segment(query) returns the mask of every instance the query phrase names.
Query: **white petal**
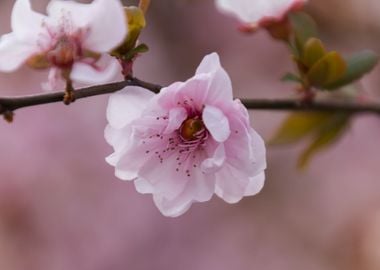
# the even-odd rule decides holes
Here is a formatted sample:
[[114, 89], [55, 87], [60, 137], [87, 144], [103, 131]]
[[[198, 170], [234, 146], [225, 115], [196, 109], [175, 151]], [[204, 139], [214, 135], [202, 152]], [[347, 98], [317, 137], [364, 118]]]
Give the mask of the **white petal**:
[[149, 182], [142, 178], [139, 178], [134, 181], [135, 187], [138, 192], [142, 194], [150, 194], [154, 192], [154, 188]]
[[37, 44], [37, 41], [41, 32], [44, 31], [43, 27], [43, 23], [46, 18], [47, 17], [32, 10], [30, 0], [17, 0], [13, 8], [11, 19], [11, 26], [14, 33], [18, 39], [30, 44]]
[[139, 176], [145, 179], [153, 186], [155, 190], [154, 194], [160, 194], [168, 199], [172, 199], [178, 196], [184, 189], [189, 179], [184, 171], [182, 170], [177, 171], [178, 164], [177, 155], [173, 154], [171, 156], [164, 158], [162, 164], [157, 156], [153, 156], [148, 160], [145, 163], [141, 168], [138, 173]]
[[232, 85], [229, 76], [222, 66], [221, 66], [219, 57], [217, 53], [212, 53], [204, 57], [204, 58], [197, 69], [196, 73], [197, 75], [202, 74], [209, 74], [209, 85], [207, 91], [207, 104], [213, 104], [217, 103], [220, 101], [233, 100]]
[[265, 174], [266, 173], [262, 172], [260, 174], [254, 177], [252, 177], [249, 179], [249, 183], [245, 191], [244, 196], [251, 196], [255, 195], [261, 191], [264, 185], [265, 181]]
[[210, 175], [206, 175], [201, 172], [198, 168], [197, 170], [193, 171], [186, 185], [181, 193], [177, 196], [173, 198], [168, 198], [161, 194], [154, 194], [153, 198], [156, 205], [163, 215], [170, 217], [177, 217], [183, 214], [189, 209], [193, 202], [203, 202], [208, 201], [211, 199], [214, 192], [215, 178], [212, 174]]
[[183, 214], [190, 208], [192, 204], [192, 200], [179, 200], [183, 198], [182, 197], [178, 200], [168, 200], [165, 198], [159, 195], [154, 195], [153, 198], [155, 204], [162, 214], [167, 217], [177, 217]]
[[265, 143], [261, 136], [253, 129], [250, 129], [251, 141], [252, 155], [252, 159], [253, 163], [252, 165], [254, 174], [258, 174], [264, 170], [265, 170], [267, 165], [266, 162], [266, 152]]
[[11, 72], [19, 68], [35, 51], [34, 47], [28, 44], [20, 42], [15, 36], [14, 33], [8, 33], [10, 34], [3, 35], [0, 40], [0, 71], [7, 72]]
[[95, 0], [92, 4], [90, 31], [88, 38], [85, 41], [85, 47], [91, 50], [98, 52], [108, 52], [117, 47], [125, 38], [127, 34], [126, 16], [122, 5], [120, 0]]
[[73, 66], [70, 76], [71, 79], [76, 82], [88, 84], [99, 84], [108, 82], [113, 79], [114, 79], [116, 75], [120, 69], [119, 64], [116, 59], [111, 59], [109, 63], [106, 67], [100, 69], [92, 66], [88, 64], [80, 62], [76, 62]]
[[234, 16], [243, 22], [257, 24], [261, 20], [271, 18], [277, 19], [281, 19], [284, 15], [292, 6], [297, 4], [306, 2], [306, 0], [278, 0], [274, 1], [262, 0], [254, 0], [256, 1], [248, 0], [216, 0], [216, 4], [218, 9], [223, 13], [229, 14]]
[[181, 107], [176, 107], [178, 108], [171, 109], [169, 112], [169, 120], [168, 125], [165, 130], [163, 134], [167, 134], [171, 133], [180, 128], [181, 124], [186, 120], [187, 116], [187, 112], [185, 108]]
[[127, 34], [126, 16], [120, 0], [95, 0], [90, 4], [83, 4], [72, 1], [53, 0], [48, 6], [47, 10], [49, 15], [56, 20], [60, 20], [63, 15], [67, 16], [67, 13], [75, 27], [84, 28], [88, 30], [88, 35], [84, 41], [84, 47], [95, 52], [108, 52], [119, 45], [125, 38]]
[[211, 134], [214, 139], [218, 142], [223, 142], [229, 138], [231, 132], [228, 119], [220, 109], [212, 106], [207, 105], [204, 109], [202, 116], [202, 118], [207, 129]]
[[92, 10], [90, 6], [97, 2], [95, 0], [93, 4], [85, 4], [70, 0], [65, 1], [63, 0], [51, 0], [47, 7], [47, 13], [50, 18], [57, 23], [60, 23], [64, 17], [67, 21], [68, 19], [72, 25], [78, 28], [88, 27], [91, 21], [91, 14]]
[[149, 101], [154, 95], [153, 93], [147, 90], [140, 87], [130, 86], [123, 90], [115, 93], [110, 96], [107, 109], [107, 119], [110, 125], [114, 128], [119, 129], [125, 126], [130, 123], [134, 120], [141, 116], [141, 114]]
[[215, 192], [218, 196], [224, 200], [229, 203], [236, 203], [242, 199], [245, 195], [247, 189], [250, 182], [250, 176], [227, 163], [215, 174], [216, 180]]
[[201, 168], [204, 173], [208, 174], [217, 172], [223, 165], [225, 161], [226, 157], [225, 149], [223, 144], [219, 144], [215, 151], [213, 156], [204, 160], [201, 165]]

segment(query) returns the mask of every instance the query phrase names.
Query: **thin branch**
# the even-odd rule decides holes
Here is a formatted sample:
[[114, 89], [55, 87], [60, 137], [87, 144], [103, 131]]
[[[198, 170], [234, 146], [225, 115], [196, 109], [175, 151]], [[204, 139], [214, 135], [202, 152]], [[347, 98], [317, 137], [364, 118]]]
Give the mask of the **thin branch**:
[[[5, 114], [9, 112], [13, 112], [18, 109], [34, 106], [52, 103], [60, 102], [64, 102], [65, 91], [59, 91], [61, 92], [56, 92], [24, 96], [14, 97], [6, 97], [0, 98], [0, 114]], [[139, 86], [147, 89], [155, 93], [158, 93], [162, 87], [158, 85], [153, 84], [139, 80], [139, 79], [134, 78], [125, 81], [107, 84], [88, 87], [80, 89], [74, 91], [74, 96], [75, 100], [84, 98], [112, 93], [116, 92], [122, 89], [127, 86]]]
[[[303, 102], [299, 100], [291, 99], [242, 99], [243, 104], [249, 109], [258, 110], [269, 110], [308, 111], [323, 111], [325, 112], [338, 111], [350, 113], [371, 113], [380, 114], [380, 104], [365, 104], [349, 102], [333, 101], [325, 101]], [[65, 93], [66, 92], [62, 91], [61, 92], [57, 92], [15, 97], [6, 97], [0, 98], [0, 114], [4, 115], [8, 119], [16, 109], [58, 102], [63, 102]], [[101, 85], [79, 89], [74, 91], [75, 100], [95, 96], [117, 92], [127, 86], [139, 86], [155, 93], [159, 92], [162, 86], [146, 82], [136, 78], [132, 78], [125, 81]]]
[[380, 104], [374, 103], [361, 103], [345, 101], [327, 101], [329, 100], [321, 101], [305, 102], [300, 100], [290, 99], [241, 99], [242, 103], [249, 109], [262, 110], [268, 110], [307, 111], [335, 112], [360, 113], [369, 113], [380, 114]]

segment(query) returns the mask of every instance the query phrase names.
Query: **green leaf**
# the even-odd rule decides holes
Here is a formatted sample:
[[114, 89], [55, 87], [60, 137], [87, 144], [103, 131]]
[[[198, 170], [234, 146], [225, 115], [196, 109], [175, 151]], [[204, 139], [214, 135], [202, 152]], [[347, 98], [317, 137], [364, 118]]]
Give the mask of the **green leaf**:
[[302, 81], [300, 77], [295, 74], [292, 73], [288, 73], [284, 75], [281, 79], [281, 81], [286, 82], [293, 82], [302, 83]]
[[325, 86], [334, 83], [343, 77], [346, 71], [347, 67], [346, 63], [339, 53], [333, 51], [328, 53], [321, 59], [314, 64], [308, 72], [307, 77], [311, 85], [320, 88], [325, 88]]
[[324, 87], [330, 90], [336, 89], [354, 82], [362, 77], [366, 74], [373, 70], [373, 68], [377, 65], [379, 60], [379, 56], [373, 52], [369, 50], [365, 50], [354, 55], [347, 60], [347, 69], [343, 77], [333, 83], [330, 84]]
[[334, 143], [341, 137], [348, 126], [350, 118], [350, 114], [344, 113], [334, 113], [323, 125], [319, 131], [316, 134], [311, 143], [305, 150], [301, 155], [298, 160], [298, 168], [305, 169], [313, 156], [322, 150], [330, 146]]
[[297, 112], [289, 115], [288, 117], [276, 133], [274, 137], [269, 141], [269, 144], [274, 145], [280, 145], [285, 144], [294, 143], [302, 139], [321, 127], [331, 116], [331, 113], [315, 112]]
[[310, 38], [314, 37], [318, 37], [318, 33], [316, 24], [312, 17], [307, 14], [303, 12], [296, 12], [289, 14], [289, 18], [290, 22], [295, 34], [294, 39], [292, 46], [296, 51], [297, 52], [296, 56], [301, 56], [303, 52], [303, 48], [305, 44]]
[[310, 38], [306, 43], [304, 48], [304, 52], [302, 57], [302, 61], [305, 66], [309, 68], [311, 68], [318, 61], [324, 57], [327, 53], [322, 42], [319, 39], [315, 38]]
[[130, 60], [132, 60], [136, 55], [147, 52], [149, 51], [149, 47], [145, 44], [140, 44], [135, 48], [129, 51], [126, 55], [122, 56], [123, 59], [127, 61]]

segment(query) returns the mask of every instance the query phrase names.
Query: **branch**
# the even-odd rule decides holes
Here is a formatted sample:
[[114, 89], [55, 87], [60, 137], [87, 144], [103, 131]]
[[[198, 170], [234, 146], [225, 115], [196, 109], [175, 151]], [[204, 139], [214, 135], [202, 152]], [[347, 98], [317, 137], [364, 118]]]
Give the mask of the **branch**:
[[[275, 110], [304, 111], [321, 111], [328, 112], [337, 111], [351, 113], [371, 113], [380, 114], [380, 104], [363, 104], [351, 102], [327, 101], [304, 102], [299, 100], [291, 99], [282, 99], [278, 100], [274, 99], [241, 99], [242, 103], [249, 109], [260, 110]], [[6, 97], [0, 98], [0, 114], [4, 115], [6, 119], [11, 120], [12, 113], [16, 110], [22, 108], [46, 104], [58, 102], [62, 102], [64, 99], [65, 92], [57, 92], [15, 97]], [[83, 88], [74, 91], [74, 96], [75, 100], [89, 97], [117, 92], [127, 86], [139, 86], [155, 93], [159, 92], [162, 86], [142, 81], [136, 78], [132, 78], [125, 81], [101, 85]]]
[[[56, 92], [15, 97], [6, 97], [0, 98], [0, 115], [8, 113], [13, 112], [18, 109], [34, 106], [59, 102], [64, 102], [65, 91]], [[80, 89], [74, 91], [74, 99], [76, 100], [84, 98], [112, 93], [116, 92], [122, 89], [127, 86], [139, 86], [149, 90], [155, 93], [158, 93], [162, 87], [161, 86], [142, 81], [136, 78], [132, 78], [125, 81], [107, 84], [88, 87]]]

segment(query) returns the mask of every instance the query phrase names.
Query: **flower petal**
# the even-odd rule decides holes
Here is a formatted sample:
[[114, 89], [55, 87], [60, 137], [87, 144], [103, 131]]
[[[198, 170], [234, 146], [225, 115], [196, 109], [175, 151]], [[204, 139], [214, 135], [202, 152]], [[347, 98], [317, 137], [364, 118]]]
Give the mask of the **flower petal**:
[[242, 199], [245, 195], [248, 187], [250, 183], [250, 177], [245, 173], [239, 170], [233, 166], [227, 163], [225, 163], [221, 170], [215, 173], [216, 179], [215, 193], [224, 200], [229, 203], [236, 203]]
[[116, 59], [110, 59], [109, 64], [105, 67], [101, 69], [88, 64], [87, 63], [77, 62], [74, 64], [70, 76], [72, 80], [80, 83], [91, 84], [99, 84], [108, 82], [115, 77], [119, 70], [119, 64]]
[[232, 15], [240, 20], [245, 23], [249, 23], [258, 24], [261, 20], [270, 18], [278, 20], [282, 18], [288, 10], [290, 10], [294, 6], [307, 1], [305, 0], [278, 0], [274, 1], [262, 0], [254, 0], [256, 1], [248, 0], [216, 0], [216, 5], [219, 10], [223, 13], [227, 14]]
[[127, 34], [127, 30], [126, 17], [123, 6], [119, 0], [95, 0], [90, 4], [83, 4], [71, 1], [54, 0], [48, 5], [47, 10], [49, 15], [56, 20], [60, 20], [63, 15], [69, 15], [72, 22], [77, 27], [88, 29], [88, 35], [84, 41], [84, 47], [95, 52], [108, 52], [119, 45], [125, 38]]
[[141, 114], [149, 101], [154, 95], [153, 93], [147, 90], [140, 87], [130, 86], [122, 90], [111, 95], [109, 99], [107, 110], [107, 119], [110, 125], [114, 128], [118, 129], [122, 128], [136, 119], [141, 116]]
[[189, 179], [184, 171], [182, 170], [177, 171], [176, 169], [178, 166], [177, 156], [173, 154], [171, 156], [167, 157], [161, 162], [157, 156], [153, 156], [143, 164], [141, 168], [138, 173], [139, 177], [146, 179], [154, 188], [154, 193], [159, 194], [170, 200], [178, 196], [184, 189]]
[[90, 30], [89, 35], [85, 42], [84, 46], [89, 49], [98, 52], [109, 52], [118, 46], [125, 39], [128, 30], [126, 21], [127, 21], [123, 6], [119, 0], [96, 0], [91, 4], [92, 6], [90, 17], [91, 21], [90, 24]]
[[171, 133], [180, 128], [181, 124], [186, 120], [187, 116], [187, 112], [185, 108], [181, 107], [176, 107], [178, 108], [171, 109], [169, 112], [169, 120], [168, 125], [165, 130], [163, 134], [167, 134]]
[[46, 10], [48, 15], [55, 23], [59, 23], [63, 18], [68, 19], [75, 26], [79, 28], [84, 28], [89, 26], [91, 19], [91, 13], [92, 11], [91, 6], [95, 4], [95, 3], [99, 1], [95, 1], [91, 4], [87, 4], [81, 3], [74, 1], [51, 0], [47, 6]]
[[211, 134], [214, 139], [218, 142], [223, 142], [227, 140], [230, 135], [231, 132], [228, 119], [220, 109], [212, 106], [206, 105], [206, 106], [203, 111], [202, 118], [205, 125], [207, 129]]
[[30, 0], [17, 0], [14, 5], [11, 17], [11, 26], [14, 33], [20, 41], [31, 44], [37, 44], [40, 32], [44, 31], [43, 27], [43, 23], [46, 18], [43, 14], [38, 13], [32, 10]]
[[152, 194], [154, 192], [154, 188], [149, 182], [142, 178], [139, 178], [134, 181], [135, 187], [138, 192], [142, 194]]
[[218, 101], [232, 100], [233, 98], [231, 81], [227, 73], [221, 65], [220, 62], [219, 55], [216, 53], [211, 53], [203, 58], [202, 62], [201, 62], [196, 71], [196, 75], [205, 74], [209, 74], [209, 85], [207, 91], [207, 104], [213, 104], [220, 102]]
[[191, 207], [192, 203], [192, 201], [190, 200], [184, 195], [175, 199], [176, 200], [169, 200], [164, 197], [160, 195], [154, 194], [153, 197], [154, 202], [157, 207], [164, 216], [169, 217], [177, 217], [185, 213]]
[[6, 72], [10, 72], [14, 71], [20, 67], [34, 52], [34, 48], [28, 44], [20, 42], [13, 33], [8, 33], [10, 34], [3, 35], [0, 40], [0, 71]]
[[267, 164], [266, 163], [266, 152], [265, 143], [261, 136], [253, 129], [251, 127], [250, 131], [251, 139], [251, 144], [253, 159], [252, 169], [255, 175], [261, 172], [266, 169]]
[[225, 161], [226, 157], [225, 149], [223, 144], [219, 144], [216, 149], [213, 156], [210, 158], [205, 159], [201, 164], [201, 168], [203, 172], [207, 174], [214, 173], [220, 169], [223, 165]]
[[251, 196], [255, 195], [261, 191], [264, 185], [265, 181], [265, 174], [266, 173], [262, 172], [261, 173], [254, 177], [252, 177], [249, 179], [249, 183], [245, 191], [244, 196]]
[[195, 170], [189, 178], [186, 185], [181, 193], [176, 197], [171, 199], [164, 196], [160, 194], [153, 194], [153, 198], [156, 205], [163, 215], [170, 217], [177, 217], [183, 214], [189, 209], [193, 202], [203, 202], [208, 201], [211, 199], [214, 192], [215, 179], [214, 175], [206, 175], [202, 173], [198, 170]]

